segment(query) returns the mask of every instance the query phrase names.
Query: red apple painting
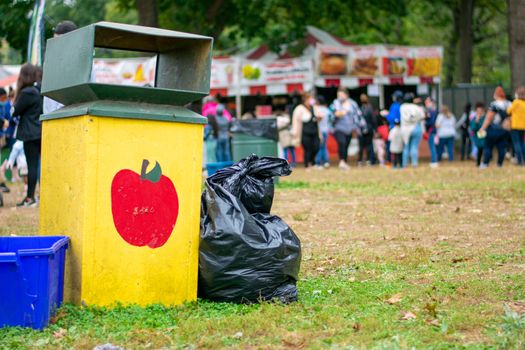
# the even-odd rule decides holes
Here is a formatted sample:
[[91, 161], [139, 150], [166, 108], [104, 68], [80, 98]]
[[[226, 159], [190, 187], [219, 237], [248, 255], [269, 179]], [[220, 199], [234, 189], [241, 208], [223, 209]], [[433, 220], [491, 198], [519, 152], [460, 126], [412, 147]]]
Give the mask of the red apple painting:
[[151, 248], [159, 248], [167, 242], [176, 224], [179, 210], [179, 205], [177, 192], [173, 183], [169, 178], [163, 175], [158, 161], [151, 171], [146, 173], [149, 162], [143, 159], [142, 167], [140, 175], [130, 169], [124, 169], [117, 172], [113, 179], [111, 187], [111, 203], [113, 219], [115, 227], [120, 236], [129, 244], [140, 247], [147, 246]]

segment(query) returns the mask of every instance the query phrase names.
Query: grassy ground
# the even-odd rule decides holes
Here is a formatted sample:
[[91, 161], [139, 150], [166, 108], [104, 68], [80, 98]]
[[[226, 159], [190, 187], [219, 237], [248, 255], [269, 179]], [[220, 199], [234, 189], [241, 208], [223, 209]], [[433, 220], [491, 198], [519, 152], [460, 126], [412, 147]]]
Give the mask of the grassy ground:
[[[300, 300], [294, 304], [230, 305], [200, 301], [174, 308], [155, 306], [146, 308], [118, 306], [112, 309], [83, 308], [66, 305], [61, 309], [50, 327], [42, 332], [13, 328], [0, 330], [0, 349], [66, 348], [91, 349], [96, 345], [110, 343], [131, 349], [192, 348], [233, 348], [264, 349], [274, 348], [353, 349], [369, 348], [378, 349], [525, 349], [525, 171], [512, 166], [478, 171], [470, 163], [431, 169], [426, 167], [396, 171], [377, 168], [352, 168], [348, 173], [334, 169], [308, 172], [298, 169], [278, 185], [273, 212], [287, 220], [303, 242], [303, 260], [299, 286]], [[16, 210], [5, 208], [0, 210], [0, 235], [37, 233], [37, 209]], [[6, 197], [9, 204], [14, 203], [14, 194]]]

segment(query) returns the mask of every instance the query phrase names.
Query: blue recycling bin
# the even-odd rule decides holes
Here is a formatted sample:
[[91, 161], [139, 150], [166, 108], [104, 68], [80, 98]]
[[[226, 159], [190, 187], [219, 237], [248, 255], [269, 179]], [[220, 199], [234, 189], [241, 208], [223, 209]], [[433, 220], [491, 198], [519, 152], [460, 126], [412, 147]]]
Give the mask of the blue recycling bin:
[[64, 271], [65, 254], [70, 238], [63, 236], [29, 236], [27, 237], [0, 237], [0, 327], [13, 326], [30, 327], [36, 329], [42, 329], [49, 323], [49, 319], [61, 304], [63, 299]]

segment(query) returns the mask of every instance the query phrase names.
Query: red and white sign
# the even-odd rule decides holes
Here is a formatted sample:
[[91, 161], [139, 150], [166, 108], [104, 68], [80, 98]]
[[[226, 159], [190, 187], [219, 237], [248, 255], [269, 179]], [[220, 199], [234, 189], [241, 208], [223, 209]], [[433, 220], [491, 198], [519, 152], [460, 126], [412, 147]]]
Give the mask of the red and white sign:
[[311, 82], [313, 78], [313, 65], [311, 59], [285, 59], [270, 62], [248, 61], [243, 61], [241, 71], [240, 84], [244, 86], [254, 86], [274, 84], [286, 84]]
[[239, 60], [234, 58], [214, 58], [212, 61], [211, 70], [210, 87], [215, 90], [223, 88], [232, 88], [238, 84]]
[[154, 86], [155, 82], [156, 56], [151, 58], [123, 59], [95, 59], [93, 65], [92, 79], [95, 83], [139, 86]]
[[354, 77], [360, 79], [359, 85], [373, 78], [384, 78], [378, 83], [387, 84], [406, 84], [410, 77], [421, 77], [423, 81], [439, 81], [443, 56], [443, 47], [417, 47], [380, 45], [337, 47], [319, 45], [316, 49], [316, 54], [318, 65], [318, 77], [326, 79], [323, 86], [338, 86], [339, 83], [346, 86], [343, 80], [347, 77]]

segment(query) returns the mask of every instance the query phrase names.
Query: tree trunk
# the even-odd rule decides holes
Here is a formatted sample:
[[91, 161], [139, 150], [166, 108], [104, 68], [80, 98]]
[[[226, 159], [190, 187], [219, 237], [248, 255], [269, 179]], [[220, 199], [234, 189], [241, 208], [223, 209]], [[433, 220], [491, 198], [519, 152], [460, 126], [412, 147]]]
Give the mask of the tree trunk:
[[525, 0], [508, 0], [508, 21], [509, 43], [512, 88], [513, 90], [520, 86], [525, 86], [525, 34], [524, 30], [525, 26]]
[[458, 82], [463, 83], [470, 83], [472, 79], [473, 48], [473, 24], [474, 4], [474, 0], [460, 0], [459, 7], [458, 25], [459, 35], [459, 41], [458, 64], [459, 71]]
[[147, 26], [152, 27], [158, 27], [158, 15], [157, 0], [136, 0], [136, 8], [138, 13], [139, 25]]
[[445, 81], [444, 85], [448, 87], [452, 86], [454, 82], [454, 78], [456, 74], [457, 56], [458, 41], [459, 23], [461, 14], [458, 6], [452, 6], [453, 26], [453, 30], [449, 39], [447, 47], [447, 54], [445, 76]]

